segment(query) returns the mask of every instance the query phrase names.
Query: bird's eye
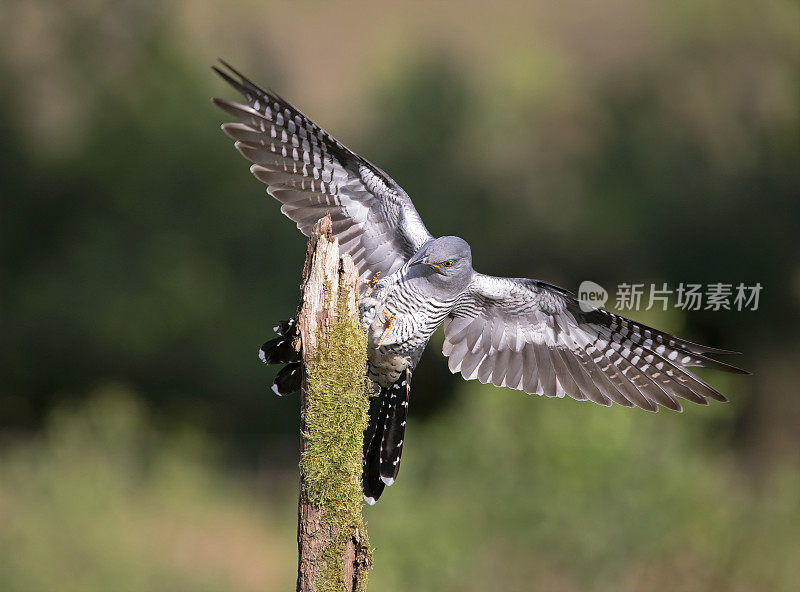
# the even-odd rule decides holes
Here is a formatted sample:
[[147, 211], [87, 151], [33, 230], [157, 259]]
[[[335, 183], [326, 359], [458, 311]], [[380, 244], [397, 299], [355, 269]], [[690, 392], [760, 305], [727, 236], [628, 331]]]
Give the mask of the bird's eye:
[[443, 261], [442, 264], [445, 267], [449, 267], [453, 266], [454, 262], [454, 260], [445, 260], [447, 261]]

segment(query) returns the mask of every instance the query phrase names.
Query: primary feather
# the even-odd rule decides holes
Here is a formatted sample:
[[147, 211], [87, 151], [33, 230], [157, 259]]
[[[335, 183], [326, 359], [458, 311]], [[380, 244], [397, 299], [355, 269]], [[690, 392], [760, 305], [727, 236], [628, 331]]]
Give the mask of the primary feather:
[[268, 192], [283, 204], [281, 210], [307, 236], [318, 219], [330, 212], [333, 224], [333, 234], [338, 238], [342, 249], [351, 254], [362, 279], [379, 273], [387, 275], [395, 271], [432, 237], [426, 228], [407, 194], [383, 171], [351, 151], [276, 94], [258, 86], [223, 61], [226, 70], [214, 67], [216, 72], [243, 95], [247, 105], [216, 98], [212, 99], [216, 105], [237, 119], [238, 123], [223, 123], [222, 130], [234, 140], [237, 150], [252, 163], [251, 173], [268, 186]]

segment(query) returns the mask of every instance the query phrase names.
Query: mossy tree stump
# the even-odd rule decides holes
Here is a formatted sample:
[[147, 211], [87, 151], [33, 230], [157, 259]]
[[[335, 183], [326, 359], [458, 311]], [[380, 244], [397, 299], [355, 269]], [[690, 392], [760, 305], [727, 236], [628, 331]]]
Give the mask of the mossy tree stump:
[[303, 592], [364, 591], [372, 559], [362, 515], [362, 492], [361, 485], [363, 432], [367, 422], [369, 403], [365, 384], [366, 338], [359, 322], [357, 308], [358, 273], [349, 255], [339, 256], [338, 241], [331, 236], [332, 225], [329, 215], [317, 222], [309, 240], [303, 273], [301, 305], [298, 320], [299, 339], [295, 345], [301, 352], [305, 370], [301, 392], [301, 464], [298, 531], [299, 556], [297, 590]]

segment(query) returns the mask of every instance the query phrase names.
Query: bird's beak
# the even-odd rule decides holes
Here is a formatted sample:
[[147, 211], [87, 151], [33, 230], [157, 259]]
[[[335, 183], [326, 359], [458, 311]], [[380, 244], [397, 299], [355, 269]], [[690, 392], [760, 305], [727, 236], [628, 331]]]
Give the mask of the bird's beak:
[[425, 253], [419, 253], [410, 260], [408, 264], [409, 267], [415, 266], [421, 264], [429, 264]]

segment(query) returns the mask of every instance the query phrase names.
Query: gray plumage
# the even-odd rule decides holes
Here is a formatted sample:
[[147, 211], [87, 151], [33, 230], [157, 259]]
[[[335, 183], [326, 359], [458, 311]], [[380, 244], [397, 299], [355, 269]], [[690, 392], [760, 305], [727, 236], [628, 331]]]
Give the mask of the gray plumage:
[[244, 157], [254, 163], [250, 168], [255, 177], [268, 185], [268, 192], [282, 204], [281, 211], [296, 223], [299, 230], [307, 236], [318, 219], [330, 212], [333, 224], [333, 233], [339, 240], [341, 249], [350, 253], [362, 277], [367, 279], [379, 273], [385, 276], [394, 272], [432, 238], [408, 196], [392, 179], [377, 167], [352, 152], [277, 95], [262, 89], [225, 64], [238, 79], [215, 67], [215, 71], [246, 97], [248, 104], [244, 105], [217, 98], [212, 99], [217, 106], [238, 119], [239, 123], [222, 124], [222, 130], [235, 141], [235, 146]]
[[569, 397], [609, 405], [613, 403], [657, 412], [659, 406], [681, 411], [679, 398], [705, 405], [708, 398], [725, 402], [725, 397], [686, 369], [692, 366], [744, 373], [740, 369], [709, 358], [707, 354], [733, 353], [685, 341], [599, 308], [585, 313], [572, 293], [551, 284], [531, 279], [493, 277], [473, 271], [470, 246], [460, 237], [432, 237], [407, 195], [385, 172], [351, 151], [278, 96], [259, 87], [223, 62], [231, 73], [213, 68], [246, 98], [246, 105], [215, 98], [212, 102], [239, 120], [221, 127], [252, 165], [251, 171], [282, 204], [281, 209], [306, 236], [319, 218], [330, 212], [334, 233], [343, 251], [351, 254], [363, 280], [378, 279], [365, 288], [358, 307], [368, 336], [368, 374], [381, 390], [373, 405], [371, 421], [364, 438], [364, 493], [370, 504], [397, 478], [409, 398], [411, 373], [435, 329], [443, 323], [445, 338], [443, 350], [452, 372], [459, 372], [466, 378], [552, 397]]

